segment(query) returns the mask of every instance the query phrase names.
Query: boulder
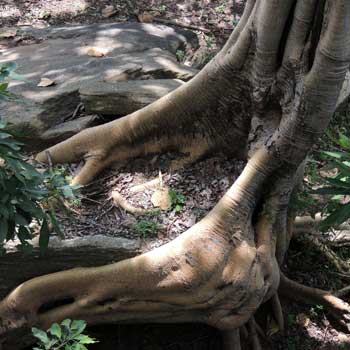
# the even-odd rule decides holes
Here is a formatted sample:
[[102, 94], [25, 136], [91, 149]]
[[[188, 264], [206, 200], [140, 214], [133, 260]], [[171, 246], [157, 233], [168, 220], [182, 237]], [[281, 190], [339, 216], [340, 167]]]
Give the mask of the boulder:
[[91, 113], [95, 113], [105, 115], [126, 115], [144, 107], [172, 91], [183, 84], [183, 81], [174, 79], [155, 79], [153, 80], [133, 80], [122, 82], [108, 82], [98, 81], [93, 84], [89, 84], [81, 88], [80, 91], [81, 99], [85, 107], [86, 112]]
[[[175, 55], [176, 51], [188, 45], [196, 45], [196, 38], [193, 33], [160, 25], [140, 23], [112, 23], [105, 24], [82, 25], [47, 29], [26, 29], [27, 34], [43, 41], [39, 43], [5, 50], [0, 57], [0, 64], [7, 62], [15, 62], [18, 66], [17, 73], [24, 77], [25, 81], [13, 81], [10, 85], [10, 91], [17, 96], [16, 100], [2, 102], [0, 106], [1, 115], [11, 128], [22, 134], [25, 141], [39, 147], [41, 141], [47, 142], [48, 138], [44, 133], [48, 130], [64, 122], [73, 112], [80, 102], [79, 90], [81, 86], [92, 82], [111, 79], [131, 70], [137, 70], [139, 75], [158, 78], [176, 78], [187, 80], [196, 74], [195, 70], [177, 63]], [[42, 78], [47, 78], [53, 81], [53, 85], [45, 87], [37, 87]], [[104, 53], [99, 57], [95, 57], [88, 54], [92, 49]]]
[[92, 126], [97, 125], [98, 117], [95, 115], [90, 115], [82, 117], [75, 119], [66, 121], [66, 122], [59, 124], [45, 131], [41, 136], [43, 143], [48, 145], [55, 144], [64, 140], [70, 137], [87, 128]]
[[50, 273], [77, 267], [88, 267], [99, 266], [115, 262], [132, 257], [140, 253], [141, 249], [140, 241], [117, 237], [111, 237], [100, 235], [96, 235], [63, 240], [53, 236], [50, 240], [49, 247], [44, 258], [39, 256], [39, 245], [37, 237], [31, 243], [34, 248], [32, 254], [26, 254], [16, 249], [15, 245], [20, 242], [9, 242], [4, 246], [8, 253], [1, 257], [0, 272], [0, 300], [6, 296], [11, 290], [29, 279]]

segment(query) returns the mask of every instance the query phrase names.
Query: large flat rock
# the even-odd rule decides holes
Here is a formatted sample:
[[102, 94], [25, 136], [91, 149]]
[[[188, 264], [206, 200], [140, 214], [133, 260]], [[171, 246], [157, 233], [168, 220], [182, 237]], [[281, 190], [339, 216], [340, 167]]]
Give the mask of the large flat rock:
[[[41, 30], [29, 30], [31, 35], [45, 39], [41, 43], [27, 46], [23, 46], [7, 50], [0, 57], [0, 64], [7, 62], [16, 62], [18, 66], [18, 72], [27, 80], [11, 82], [10, 91], [18, 96], [17, 100], [4, 102], [0, 106], [2, 116], [12, 128], [22, 133], [28, 142], [40, 142], [42, 134], [51, 128], [56, 127], [70, 116], [76, 107], [80, 103], [79, 88], [91, 82], [110, 80], [126, 71], [135, 70], [144, 75], [148, 75], [153, 78], [176, 78], [186, 80], [192, 78], [196, 71], [180, 64], [176, 61], [175, 54], [177, 50], [183, 49], [185, 45], [196, 45], [196, 38], [193, 33], [186, 31], [180, 31], [161, 25], [138, 23], [112, 23], [65, 27]], [[56, 84], [48, 87], [36, 86], [43, 77], [51, 79]], [[104, 53], [104, 57], [91, 57], [87, 52], [92, 48]], [[51, 141], [46, 137], [51, 133], [45, 134], [45, 143]], [[57, 129], [53, 134], [57, 140]]]
[[20, 284], [32, 278], [51, 273], [78, 267], [86, 267], [99, 266], [111, 263], [132, 257], [140, 253], [141, 249], [140, 240], [131, 240], [119, 237], [110, 237], [99, 235], [74, 238], [74, 239], [61, 240], [55, 237], [50, 238], [49, 246], [45, 257], [40, 257], [39, 252], [39, 245], [38, 238], [32, 239], [33, 252], [30, 254], [25, 254], [16, 248], [17, 241], [10, 241], [4, 246], [8, 253], [1, 257], [0, 272], [0, 300], [14, 288]]
[[104, 115], [126, 115], [144, 107], [167, 94], [183, 84], [183, 81], [176, 79], [154, 79], [150, 80], [133, 80], [122, 82], [97, 82], [94, 84], [89, 84], [81, 88], [80, 91], [81, 99], [88, 113], [96, 113]]

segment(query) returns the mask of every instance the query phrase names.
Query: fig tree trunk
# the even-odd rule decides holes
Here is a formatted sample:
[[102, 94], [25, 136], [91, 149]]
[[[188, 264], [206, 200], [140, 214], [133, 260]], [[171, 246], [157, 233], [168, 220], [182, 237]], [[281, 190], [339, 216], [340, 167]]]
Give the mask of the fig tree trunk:
[[[202, 322], [223, 330], [225, 349], [240, 349], [240, 329], [247, 324], [252, 336], [254, 349], [259, 349], [254, 314], [262, 303], [269, 302], [279, 326], [283, 330], [283, 320], [278, 293], [285, 291], [290, 295], [324, 304], [345, 325], [349, 322], [350, 306], [325, 292], [305, 287], [291, 281], [279, 271], [287, 250], [292, 232], [293, 214], [288, 208], [290, 198], [302, 175], [304, 161], [311, 148], [326, 128], [335, 110], [337, 99], [350, 62], [350, 0], [248, 0], [242, 18], [223, 49], [195, 78], [149, 106], [121, 119], [85, 131], [49, 149], [53, 163], [72, 162], [85, 158], [86, 164], [73, 181], [86, 184], [100, 171], [111, 163], [149, 154], [175, 150], [187, 155], [180, 161], [184, 165], [210, 153], [223, 152], [248, 160], [244, 170], [229, 190], [205, 218], [171, 242], [148, 253], [110, 265], [94, 268], [76, 269], [35, 278], [19, 286], [0, 303], [0, 336], [6, 345], [13, 335], [33, 325], [45, 328], [53, 322], [67, 318], [84, 319], [91, 324], [121, 322], [126, 323], [149, 322]], [[39, 161], [46, 161], [47, 151], [38, 155]]]

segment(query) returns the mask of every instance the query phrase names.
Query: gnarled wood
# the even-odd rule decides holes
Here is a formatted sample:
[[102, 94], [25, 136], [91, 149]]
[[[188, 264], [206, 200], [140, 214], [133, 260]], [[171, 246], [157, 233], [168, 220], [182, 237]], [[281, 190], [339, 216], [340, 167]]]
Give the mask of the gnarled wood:
[[[75, 183], [87, 183], [100, 171], [112, 162], [169, 150], [176, 150], [195, 158], [217, 151], [247, 158], [247, 163], [241, 175], [207, 216], [173, 241], [148, 253], [107, 266], [66, 271], [36, 278], [19, 286], [0, 303], [0, 337], [6, 341], [16, 332], [34, 324], [43, 327], [67, 317], [84, 319], [93, 324], [107, 322], [202, 322], [216, 327], [226, 334], [226, 343], [233, 349], [239, 348], [238, 330], [248, 322], [255, 350], [262, 348], [257, 335], [254, 314], [261, 304], [271, 299], [277, 320], [283, 327], [283, 320], [277, 295], [280, 278], [280, 267], [289, 244], [291, 215], [288, 205], [292, 193], [295, 189], [306, 157], [312, 146], [327, 126], [335, 110], [337, 101], [350, 61], [350, 1], [344, 0], [319, 2], [315, 0], [258, 0], [249, 2], [242, 23], [232, 35], [224, 49], [192, 80], [152, 104], [121, 119], [86, 131], [48, 150], [54, 162], [70, 162], [84, 158], [87, 163], [75, 179]], [[347, 322], [350, 307], [344, 303], [341, 313], [342, 321]], [[332, 305], [333, 297], [317, 292], [318, 299]], [[286, 283], [307, 296], [308, 291], [287, 282]], [[38, 160], [47, 161], [46, 152], [38, 154]]]

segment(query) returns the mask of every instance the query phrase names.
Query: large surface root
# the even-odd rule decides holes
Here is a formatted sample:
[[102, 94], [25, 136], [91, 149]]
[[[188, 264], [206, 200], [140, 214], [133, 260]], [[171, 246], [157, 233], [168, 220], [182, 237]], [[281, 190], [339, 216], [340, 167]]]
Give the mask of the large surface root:
[[249, 319], [263, 300], [270, 286], [266, 284], [262, 270], [256, 258], [256, 249], [244, 241], [236, 247], [219, 234], [212, 236], [216, 229], [211, 220], [207, 219], [192, 228], [172, 242], [146, 254], [111, 265], [97, 268], [76, 269], [36, 278], [18, 286], [0, 305], [0, 338], [6, 339], [12, 332], [35, 325], [47, 328], [54, 322], [67, 318], [84, 319], [91, 324], [121, 322], [135, 323], [140, 322], [203, 322], [223, 330], [231, 330], [239, 328]]

